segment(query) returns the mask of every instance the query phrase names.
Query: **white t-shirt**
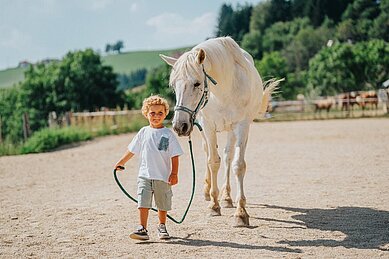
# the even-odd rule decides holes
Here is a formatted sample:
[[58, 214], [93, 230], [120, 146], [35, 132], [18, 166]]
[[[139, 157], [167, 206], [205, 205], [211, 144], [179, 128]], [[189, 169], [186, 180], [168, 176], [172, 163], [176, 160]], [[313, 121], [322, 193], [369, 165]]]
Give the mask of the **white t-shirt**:
[[128, 146], [128, 150], [133, 153], [140, 156], [139, 177], [156, 180], [161, 180], [167, 182], [171, 172], [171, 158], [175, 156], [179, 156], [183, 154], [183, 152], [177, 139], [171, 130], [167, 128], [154, 128], [147, 126], [141, 129]]

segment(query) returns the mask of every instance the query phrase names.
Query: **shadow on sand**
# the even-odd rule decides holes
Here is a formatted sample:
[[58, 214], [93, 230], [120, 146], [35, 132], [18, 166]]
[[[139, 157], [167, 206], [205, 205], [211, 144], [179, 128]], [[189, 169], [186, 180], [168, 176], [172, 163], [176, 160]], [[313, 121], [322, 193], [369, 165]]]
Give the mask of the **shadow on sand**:
[[288, 221], [265, 218], [256, 218], [261, 220], [281, 222], [288, 224], [294, 224], [300, 226], [296, 228], [318, 229], [324, 231], [338, 231], [343, 233], [347, 236], [342, 240], [322, 239], [308, 240], [300, 240], [294, 241], [284, 240], [277, 243], [300, 247], [309, 246], [320, 246], [333, 247], [342, 246], [346, 248], [369, 249], [376, 249], [385, 251], [389, 251], [389, 212], [365, 207], [340, 207], [333, 209], [307, 209], [286, 207], [271, 205], [260, 205], [265, 208], [277, 209], [301, 213], [291, 217], [298, 221]]
[[[235, 248], [239, 249], [260, 250], [266, 250], [270, 251], [283, 252], [302, 253], [303, 252], [299, 249], [288, 248], [286, 247], [262, 246], [243, 244], [233, 242], [223, 241], [217, 241], [202, 239], [194, 239], [188, 238], [192, 235], [190, 233], [188, 236], [183, 238], [177, 237], [173, 237], [168, 241], [166, 241], [166, 244], [175, 245], [180, 245], [198, 247], [205, 247], [209, 246]], [[147, 242], [140, 242], [137, 244], [148, 244], [159, 243], [161, 242], [156, 242], [150, 241], [152, 242], [145, 241]]]

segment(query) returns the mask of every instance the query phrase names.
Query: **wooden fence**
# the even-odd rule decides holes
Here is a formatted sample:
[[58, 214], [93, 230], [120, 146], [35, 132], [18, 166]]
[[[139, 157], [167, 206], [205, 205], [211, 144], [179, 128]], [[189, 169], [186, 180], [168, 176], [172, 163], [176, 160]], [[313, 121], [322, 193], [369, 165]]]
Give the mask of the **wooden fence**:
[[362, 117], [367, 117], [382, 116], [388, 113], [389, 107], [389, 100], [387, 92], [378, 92], [375, 98], [364, 98], [357, 95], [352, 98], [345, 98], [340, 96], [336, 96], [313, 100], [281, 101], [272, 101], [269, 106], [271, 120], [295, 120], [318, 119], [332, 119], [339, 118]]
[[142, 114], [140, 110], [124, 110], [114, 111], [104, 110], [106, 111], [88, 112], [67, 113], [63, 119], [62, 117], [62, 124], [69, 126], [75, 126], [85, 128], [92, 132], [95, 132], [101, 130], [124, 130], [132, 127], [131, 125], [135, 123], [141, 124], [145, 123], [145, 119]]

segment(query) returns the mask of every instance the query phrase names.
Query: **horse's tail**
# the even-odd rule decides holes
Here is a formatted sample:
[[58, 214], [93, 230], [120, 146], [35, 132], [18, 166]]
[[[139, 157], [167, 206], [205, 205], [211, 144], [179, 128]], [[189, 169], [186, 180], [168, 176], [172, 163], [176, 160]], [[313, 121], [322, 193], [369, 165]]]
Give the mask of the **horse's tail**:
[[263, 87], [264, 88], [263, 93], [261, 105], [259, 115], [260, 113], [260, 118], [264, 118], [267, 110], [270, 99], [275, 90], [279, 89], [279, 87], [278, 87], [280, 82], [284, 81], [284, 78], [277, 80], [274, 78], [264, 82]]

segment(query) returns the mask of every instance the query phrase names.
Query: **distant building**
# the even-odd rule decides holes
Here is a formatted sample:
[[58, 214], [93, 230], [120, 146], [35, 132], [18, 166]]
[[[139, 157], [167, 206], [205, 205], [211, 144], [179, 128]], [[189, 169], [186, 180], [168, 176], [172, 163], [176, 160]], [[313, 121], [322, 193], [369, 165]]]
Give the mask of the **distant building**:
[[20, 61], [18, 65], [19, 68], [25, 68], [30, 66], [31, 65], [33, 64], [25, 60], [24, 61]]

